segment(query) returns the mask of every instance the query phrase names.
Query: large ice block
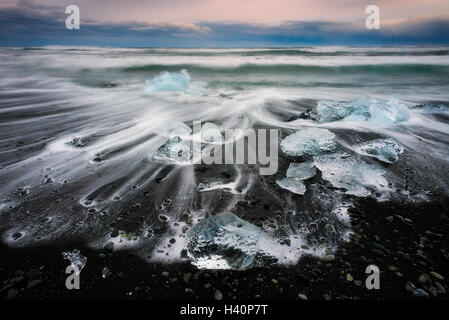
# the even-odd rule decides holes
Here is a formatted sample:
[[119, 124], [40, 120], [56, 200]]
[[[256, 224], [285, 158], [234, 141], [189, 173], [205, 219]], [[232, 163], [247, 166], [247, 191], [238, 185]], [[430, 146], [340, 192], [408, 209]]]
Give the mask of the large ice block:
[[384, 177], [385, 171], [382, 169], [373, 165], [366, 164], [365, 162], [355, 160], [347, 154], [335, 153], [336, 154], [314, 156], [315, 165], [322, 173], [323, 179], [328, 180], [334, 187], [346, 189], [346, 193], [358, 196], [368, 196], [372, 194], [374, 189], [380, 191], [387, 188], [388, 182], [386, 178]]
[[260, 245], [261, 237], [266, 237], [265, 233], [258, 227], [241, 219], [232, 213], [228, 212], [224, 212], [202, 220], [191, 228], [187, 234], [187, 254], [193, 264], [201, 269], [227, 269], [242, 270], [257, 266], [261, 266], [264, 260], [269, 258], [263, 251]]
[[334, 142], [335, 135], [330, 131], [326, 129], [316, 128], [312, 127], [310, 128], [306, 128], [296, 132], [286, 137], [280, 144], [281, 150], [288, 155], [297, 157], [305, 155], [314, 155], [329, 151], [335, 149], [335, 140]]
[[156, 92], [173, 91], [182, 91], [186, 93], [192, 94], [196, 94], [200, 95], [204, 94], [204, 90], [198, 83], [193, 83], [189, 74], [184, 68], [179, 72], [168, 72], [166, 71], [162, 72], [157, 76], [145, 82], [143, 90], [143, 94], [151, 94]]
[[399, 103], [398, 99], [383, 100], [370, 97], [361, 97], [348, 102], [318, 101], [317, 112], [317, 117], [319, 122], [328, 122], [341, 120], [348, 121], [366, 122], [385, 127], [408, 120], [410, 116], [410, 112], [407, 107]]

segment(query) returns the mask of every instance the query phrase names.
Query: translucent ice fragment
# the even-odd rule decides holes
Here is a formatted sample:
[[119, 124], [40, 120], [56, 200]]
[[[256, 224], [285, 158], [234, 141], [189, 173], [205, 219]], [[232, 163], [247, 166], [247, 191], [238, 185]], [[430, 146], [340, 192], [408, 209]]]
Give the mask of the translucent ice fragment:
[[286, 173], [286, 177], [289, 178], [298, 178], [302, 180], [305, 180], [310, 178], [316, 175], [316, 170], [313, 161], [310, 161], [302, 163], [291, 162], [289, 166]]
[[366, 122], [385, 127], [408, 120], [410, 116], [410, 112], [407, 107], [399, 103], [398, 99], [383, 100], [370, 97], [361, 97], [352, 101], [346, 102], [320, 101], [318, 103], [317, 110], [318, 122], [328, 122], [341, 120], [350, 121]]
[[153, 157], [154, 159], [169, 163], [173, 163], [177, 164], [190, 162], [191, 156], [191, 150], [190, 145], [182, 140], [178, 135], [167, 140], [166, 143], [161, 146]]
[[285, 178], [277, 180], [276, 181], [277, 184], [282, 188], [290, 191], [296, 194], [304, 195], [305, 191], [306, 191], [306, 187], [300, 178], [296, 177], [295, 178], [289, 177], [285, 177]]
[[201, 137], [204, 142], [211, 143], [221, 143], [222, 141], [222, 135], [218, 126], [213, 123], [209, 122], [206, 122], [203, 126], [202, 124], [201, 133]]
[[77, 137], [73, 137], [71, 140], [65, 143], [66, 145], [77, 148], [84, 147], [84, 144], [81, 138]]
[[69, 260], [71, 264], [71, 266], [76, 268], [77, 273], [80, 273], [87, 261], [87, 258], [81, 255], [79, 250], [78, 249], [74, 249], [71, 251], [67, 251], [62, 253], [63, 258]]
[[369, 165], [362, 161], [361, 162], [357, 161], [345, 154], [337, 153], [336, 154], [315, 156], [314, 159], [315, 165], [322, 173], [323, 179], [328, 180], [334, 187], [346, 189], [346, 193], [358, 196], [369, 196], [372, 192], [375, 189], [380, 191], [387, 188], [388, 182], [384, 176], [385, 172], [384, 170], [373, 165]]
[[191, 228], [188, 232], [187, 237], [187, 254], [193, 264], [201, 269], [227, 269], [242, 270], [257, 266], [262, 266], [264, 261], [271, 258], [263, 252], [260, 244], [261, 238], [268, 236], [258, 227], [241, 219], [232, 213], [228, 212], [224, 212], [217, 215], [202, 220]]
[[303, 129], [286, 137], [280, 144], [281, 150], [288, 155], [293, 156], [314, 155], [318, 154], [335, 149], [335, 140], [334, 142], [335, 135], [330, 131], [326, 129], [316, 128], [311, 127]]
[[193, 94], [197, 94], [201, 95], [204, 94], [204, 89], [199, 85], [195, 83], [192, 83], [191, 78], [187, 70], [184, 69], [179, 72], [169, 72], [165, 71], [160, 73], [159, 75], [145, 82], [143, 90], [143, 94], [151, 94], [156, 92], [173, 91], [182, 91], [186, 93]]
[[394, 163], [399, 160], [399, 156], [404, 150], [402, 146], [397, 143], [394, 139], [389, 138], [387, 139], [379, 139], [365, 142], [354, 147], [356, 151], [361, 154], [379, 159], [381, 161], [388, 163]]

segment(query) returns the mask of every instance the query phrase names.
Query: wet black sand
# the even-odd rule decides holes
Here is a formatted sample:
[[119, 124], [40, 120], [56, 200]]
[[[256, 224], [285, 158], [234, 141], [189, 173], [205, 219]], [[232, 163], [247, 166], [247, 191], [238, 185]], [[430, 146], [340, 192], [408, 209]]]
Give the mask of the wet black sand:
[[[435, 196], [431, 202], [417, 204], [410, 204], [395, 202], [379, 202], [369, 199], [356, 200], [354, 208], [350, 210], [354, 235], [349, 243], [342, 244], [335, 254], [336, 259], [332, 262], [325, 262], [309, 257], [301, 259], [298, 264], [288, 267], [275, 265], [267, 268], [242, 271], [200, 271], [187, 262], [179, 264], [149, 264], [129, 251], [112, 252], [91, 250], [78, 243], [56, 242], [46, 246], [22, 249], [13, 249], [1, 245], [0, 250], [0, 264], [1, 298], [12, 300], [67, 299], [191, 300], [213, 300], [217, 289], [223, 294], [223, 301], [255, 300], [253, 302], [269, 300], [299, 300], [305, 296], [309, 300], [337, 300], [448, 299], [449, 242], [446, 236], [449, 231], [449, 199]], [[81, 274], [81, 290], [67, 290], [65, 286], [67, 260], [62, 259], [61, 252], [77, 248], [89, 259]], [[380, 290], [366, 290], [365, 285], [365, 269], [370, 263], [380, 267]], [[112, 273], [107, 277], [102, 279], [102, 270], [106, 266]], [[256, 201], [253, 205], [263, 211], [263, 204]], [[239, 213], [250, 212], [249, 208], [239, 207]]]

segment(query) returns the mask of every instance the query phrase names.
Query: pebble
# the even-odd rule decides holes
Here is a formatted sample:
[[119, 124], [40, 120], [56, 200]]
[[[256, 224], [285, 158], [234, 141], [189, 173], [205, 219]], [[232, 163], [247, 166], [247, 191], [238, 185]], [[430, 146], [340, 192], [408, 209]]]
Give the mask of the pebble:
[[436, 272], [432, 271], [431, 273], [430, 271], [430, 275], [439, 280], [444, 280], [444, 277], [440, 274]]
[[162, 271], [162, 276], [167, 277], [169, 276], [169, 272], [164, 271], [163, 273]]
[[326, 255], [321, 258], [322, 261], [327, 262], [331, 262], [335, 260], [335, 256], [331, 254], [330, 255]]
[[184, 275], [183, 278], [184, 282], [187, 283], [188, 283], [192, 276], [192, 273], [188, 273]]
[[35, 287], [41, 284], [42, 282], [43, 281], [39, 279], [37, 280], [33, 280], [28, 283], [27, 286], [28, 289], [31, 288]]
[[348, 273], [346, 277], [347, 281], [351, 282], [352, 280], [353, 282], [353, 277], [349, 274]]
[[423, 289], [419, 288], [413, 291], [413, 296], [418, 297], [428, 297], [429, 295], [429, 293]]
[[215, 292], [214, 297], [216, 300], [221, 300], [223, 299], [223, 295], [221, 291], [217, 289]]
[[212, 284], [210, 283], [206, 283], [204, 286], [205, 289], [208, 289], [212, 287]]
[[307, 296], [304, 294], [298, 294], [298, 298], [305, 301], [308, 300]]

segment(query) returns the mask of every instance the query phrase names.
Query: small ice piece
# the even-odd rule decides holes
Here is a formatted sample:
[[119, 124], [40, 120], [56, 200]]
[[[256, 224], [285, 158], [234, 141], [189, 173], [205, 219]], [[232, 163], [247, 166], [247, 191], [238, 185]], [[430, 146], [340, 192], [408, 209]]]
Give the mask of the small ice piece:
[[66, 142], [65, 144], [72, 147], [79, 148], [84, 147], [84, 143], [83, 143], [81, 138], [77, 137], [73, 137], [71, 140]]
[[182, 91], [189, 94], [196, 94], [200, 95], [204, 94], [204, 89], [199, 85], [195, 83], [192, 83], [191, 78], [187, 70], [183, 69], [179, 72], [168, 72], [166, 71], [162, 72], [157, 76], [145, 82], [143, 90], [143, 94], [151, 94], [156, 92], [173, 91]]
[[317, 108], [317, 117], [319, 122], [329, 122], [341, 120], [348, 116], [355, 110], [355, 106], [343, 102], [329, 101], [324, 100], [322, 101], [318, 101]]
[[85, 265], [87, 261], [87, 258], [81, 255], [79, 250], [78, 249], [74, 249], [71, 251], [67, 251], [62, 253], [63, 258], [69, 260], [71, 264], [71, 266], [75, 268], [76, 273], [79, 274]]
[[190, 161], [191, 157], [191, 150], [190, 146], [182, 140], [178, 135], [167, 140], [166, 143], [161, 146], [153, 157], [154, 159], [170, 163], [186, 163]]
[[400, 122], [408, 120], [410, 116], [410, 112], [407, 107], [399, 103], [398, 99], [394, 98], [389, 100], [375, 99], [371, 97], [360, 97], [352, 101], [346, 102], [320, 101], [319, 100], [317, 108], [318, 122], [328, 122], [342, 120], [346, 121], [367, 122], [383, 127], [387, 127]]
[[449, 110], [448, 106], [440, 104], [427, 104], [425, 105], [421, 105], [413, 107], [413, 109], [415, 109], [422, 113], [444, 113], [449, 111]]
[[269, 258], [261, 250], [260, 242], [262, 237], [266, 236], [262, 230], [258, 227], [241, 219], [232, 213], [228, 212], [224, 212], [202, 220], [191, 228], [187, 234], [187, 254], [193, 264], [201, 269], [227, 269], [242, 270], [257, 266], [262, 266], [265, 258]]
[[276, 181], [277, 184], [282, 188], [290, 191], [296, 194], [304, 195], [305, 191], [306, 191], [306, 187], [300, 178], [296, 177], [285, 177], [285, 178], [277, 180]]
[[281, 149], [284, 153], [288, 155], [297, 157], [305, 155], [314, 155], [329, 151], [335, 150], [335, 135], [330, 131], [326, 129], [316, 128], [312, 127], [310, 128], [306, 128], [296, 132], [286, 137], [280, 144]]
[[356, 152], [360, 153], [360, 154], [379, 159], [381, 161], [388, 163], [396, 163], [399, 159], [399, 154], [403, 153], [404, 150], [402, 146], [397, 143], [394, 139], [388, 138], [386, 139], [379, 139], [365, 142], [356, 146], [355, 147]]
[[222, 135], [219, 128], [216, 124], [210, 122], [206, 122], [203, 126], [202, 124], [201, 133], [201, 137], [204, 142], [211, 143], [221, 143], [222, 141]]
[[302, 180], [305, 180], [310, 178], [316, 175], [316, 170], [313, 161], [310, 161], [302, 163], [291, 162], [289, 166], [286, 173], [286, 177], [289, 178], [298, 178]]
[[372, 194], [372, 189], [382, 190], [387, 188], [388, 182], [384, 176], [385, 172], [384, 170], [373, 165], [366, 164], [364, 161], [359, 162], [350, 157], [347, 154], [337, 153], [336, 154], [315, 156], [314, 159], [315, 165], [322, 173], [323, 178], [331, 183], [334, 187], [347, 189], [345, 193], [357, 196], [368, 196]]
[[192, 133], [192, 129], [187, 125], [183, 122], [175, 122], [168, 125], [168, 132], [170, 135], [171, 136], [188, 136]]

